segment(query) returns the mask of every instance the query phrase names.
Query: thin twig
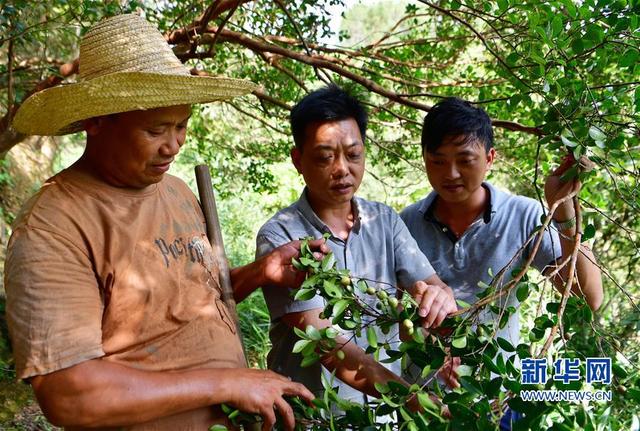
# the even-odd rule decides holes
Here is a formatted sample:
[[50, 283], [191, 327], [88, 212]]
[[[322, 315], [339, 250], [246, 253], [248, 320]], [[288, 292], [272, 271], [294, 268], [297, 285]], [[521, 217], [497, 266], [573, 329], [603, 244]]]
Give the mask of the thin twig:
[[13, 91], [13, 77], [14, 43], [14, 39], [10, 39], [8, 47], [8, 55], [7, 72], [8, 76], [7, 81], [7, 112], [10, 113], [12, 112], [13, 98], [14, 98]]
[[557, 313], [557, 321], [551, 329], [550, 333], [537, 357], [540, 358], [544, 356], [552, 344], [559, 327], [562, 325], [562, 320], [568, 299], [572, 291], [578, 254], [580, 247], [582, 233], [580, 227], [582, 224], [582, 213], [579, 202], [576, 196], [574, 196], [573, 201], [576, 219], [576, 226], [578, 226], [574, 238], [575, 243], [571, 255], [571, 261], [569, 267], [569, 272], [568, 277], [562, 296], [562, 298], [559, 309]]
[[507, 294], [522, 278], [528, 270], [536, 255], [541, 243], [546, 230], [552, 220], [552, 217], [559, 205], [572, 198], [576, 195], [575, 191], [555, 202], [550, 209], [548, 214], [543, 223], [536, 233], [537, 237], [532, 251], [524, 265], [516, 276], [497, 292], [480, 300], [468, 307], [459, 310], [449, 315], [451, 316], [456, 316], [475, 311], [484, 306]]

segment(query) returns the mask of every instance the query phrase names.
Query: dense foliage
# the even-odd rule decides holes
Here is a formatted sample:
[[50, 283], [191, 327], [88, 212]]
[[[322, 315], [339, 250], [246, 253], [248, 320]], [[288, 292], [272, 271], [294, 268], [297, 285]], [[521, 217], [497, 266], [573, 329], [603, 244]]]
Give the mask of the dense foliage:
[[[539, 198], [543, 178], [566, 152], [588, 157], [596, 166], [588, 172], [577, 165], [569, 174], [581, 177], [582, 241], [590, 240], [604, 272], [605, 303], [594, 316], [580, 299], [559, 297], [547, 280], [525, 271], [511, 285], [521, 304], [524, 344], [513, 346], [490, 336], [494, 328], [476, 324], [474, 312], [451, 320], [452, 334], [424, 339], [417, 330], [396, 356], [409, 356], [423, 368], [425, 377], [441, 366], [445, 350], [452, 350], [464, 360], [463, 388], [447, 394], [434, 389], [452, 413], [452, 422], [442, 416], [429, 397], [417, 395], [425, 410], [419, 415], [402, 407], [407, 389], [393, 385], [383, 388], [383, 403], [363, 407], [343, 404], [330, 387], [316, 410], [298, 409], [312, 427], [341, 429], [347, 424], [373, 425], [378, 417], [395, 409], [404, 425], [375, 425], [407, 429], [443, 428], [452, 423], [455, 429], [491, 429], [507, 404], [528, 414], [518, 427], [536, 429], [638, 429], [640, 334], [639, 239], [640, 117], [640, 2], [636, 0], [479, 1], [349, 2], [338, 0], [308, 1], [141, 1], [47, 0], [40, 2], [0, 0], [0, 56], [7, 62], [0, 64], [0, 154], [0, 215], [9, 222], [13, 214], [4, 204], [12, 191], [11, 148], [25, 139], [8, 126], [15, 110], [30, 92], [76, 77], [74, 64], [80, 36], [100, 17], [137, 10], [160, 27], [180, 58], [201, 71], [250, 79], [263, 85], [256, 95], [213, 107], [197, 108], [190, 126], [190, 142], [181, 155], [182, 166], [206, 161], [216, 173], [213, 184], [222, 200], [221, 213], [231, 262], [238, 265], [251, 259], [255, 231], [274, 211], [296, 199], [301, 187], [286, 164], [291, 143], [286, 122], [290, 106], [307, 92], [330, 80], [350, 89], [365, 101], [372, 115], [367, 139], [369, 168], [363, 195], [386, 202], [399, 209], [424, 195], [427, 189], [418, 149], [421, 120], [432, 103], [454, 94], [483, 106], [493, 118], [499, 155], [491, 180], [515, 192]], [[609, 403], [523, 403], [520, 397], [519, 370], [513, 359], [539, 355], [550, 357], [614, 357], [613, 400]], [[240, 307], [245, 334], [253, 364], [264, 366], [268, 317], [259, 294]], [[358, 316], [357, 302], [340, 282], [327, 291], [324, 281], [314, 287], [329, 300], [328, 316]], [[411, 300], [405, 296], [402, 316], [384, 300], [370, 325], [411, 318]], [[302, 348], [313, 359], [319, 342], [330, 343], [332, 332], [312, 333], [301, 334]], [[59, 140], [61, 151], [82, 140], [79, 136]], [[501, 317], [516, 312], [485, 300]], [[372, 353], [387, 348], [382, 340], [371, 340]], [[337, 319], [335, 324], [363, 325], [355, 319]], [[340, 405], [347, 415], [333, 415], [329, 406]], [[322, 277], [345, 276], [320, 267]], [[336, 15], [345, 12], [340, 29], [336, 28]], [[413, 386], [409, 392], [423, 394], [422, 386]], [[488, 286], [486, 298], [496, 294]], [[495, 357], [499, 347], [506, 355]]]

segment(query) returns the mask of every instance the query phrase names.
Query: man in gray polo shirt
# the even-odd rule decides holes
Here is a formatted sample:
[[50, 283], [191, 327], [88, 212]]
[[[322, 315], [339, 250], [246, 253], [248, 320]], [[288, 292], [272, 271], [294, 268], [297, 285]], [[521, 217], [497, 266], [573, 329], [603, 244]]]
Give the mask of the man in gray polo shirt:
[[[422, 134], [422, 147], [428, 178], [434, 190], [424, 199], [406, 208], [401, 215], [409, 230], [444, 282], [453, 288], [456, 298], [469, 303], [476, 303], [478, 293], [507, 265], [539, 225], [543, 209], [536, 200], [503, 192], [484, 180], [495, 158], [491, 121], [485, 111], [459, 99], [449, 98], [435, 105], [425, 118]], [[573, 203], [569, 200], [559, 206], [554, 214], [555, 227], [545, 232], [539, 249], [531, 265], [544, 273], [559, 259], [568, 257], [573, 250], [576, 225]], [[578, 284], [574, 289], [574, 294], [583, 295], [591, 308], [595, 310], [600, 306], [603, 297], [600, 271], [590, 250], [582, 245], [576, 264]], [[580, 186], [579, 182], [562, 182], [559, 177], [571, 165], [568, 160], [546, 180], [545, 193], [549, 207]], [[497, 336], [507, 339], [515, 346], [519, 343], [519, 320], [516, 312]], [[521, 267], [531, 254], [533, 246], [531, 242], [513, 262], [502, 280], [502, 285], [508, 282], [513, 268]], [[552, 281], [559, 290], [564, 288], [567, 271], [562, 271]], [[506, 305], [517, 307], [519, 303], [513, 290], [506, 299]], [[496, 317], [485, 314], [486, 319]], [[456, 385], [455, 376], [450, 381]]]
[[[291, 123], [295, 146], [292, 151], [292, 161], [305, 180], [306, 186], [299, 200], [279, 212], [260, 229], [257, 239], [257, 256], [261, 256], [290, 240], [310, 236], [317, 238], [330, 233], [327, 243], [334, 253], [339, 268], [347, 268], [356, 276], [380, 282], [379, 286], [394, 296], [396, 286], [409, 289], [420, 304], [420, 312], [425, 326], [437, 327], [448, 314], [457, 309], [451, 290], [442, 283], [397, 214], [385, 205], [355, 197], [364, 172], [365, 149], [364, 144], [367, 116], [360, 103], [335, 85], [311, 92], [295, 106], [291, 114]], [[400, 381], [400, 363], [381, 365], [362, 349], [367, 346], [366, 338], [348, 332], [342, 336], [344, 360], [331, 353], [324, 356], [319, 364], [305, 368], [300, 368], [301, 356], [291, 351], [298, 338], [292, 330], [294, 326], [303, 329], [309, 324], [319, 328], [330, 326], [330, 322], [318, 316], [326, 304], [319, 295], [307, 301], [294, 301], [288, 292], [264, 286], [263, 291], [272, 319], [270, 335], [273, 346], [268, 358], [269, 367], [304, 384], [315, 393], [322, 392], [321, 373], [335, 372], [340, 396], [356, 402], [366, 402], [366, 395], [379, 396], [374, 386], [375, 382]], [[377, 333], [379, 341], [387, 339], [392, 346], [399, 344], [397, 326], [387, 334]], [[373, 298], [362, 294], [362, 300], [374, 305]], [[382, 351], [380, 359], [386, 359]]]

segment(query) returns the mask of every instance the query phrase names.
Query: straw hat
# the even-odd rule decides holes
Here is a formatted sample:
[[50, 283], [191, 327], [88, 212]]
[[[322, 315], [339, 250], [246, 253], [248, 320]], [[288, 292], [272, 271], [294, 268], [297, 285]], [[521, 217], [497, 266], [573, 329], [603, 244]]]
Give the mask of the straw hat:
[[229, 78], [192, 76], [189, 71], [177, 58], [159, 31], [142, 17], [132, 14], [125, 14], [103, 20], [90, 29], [82, 39], [79, 60], [79, 78], [77, 83], [61, 85], [38, 92], [27, 99], [19, 109], [13, 121], [13, 126], [17, 131], [31, 135], [62, 135], [82, 130], [82, 120], [94, 117], [116, 113], [170, 106], [203, 103], [233, 98], [255, 90], [257, 85], [249, 81]]

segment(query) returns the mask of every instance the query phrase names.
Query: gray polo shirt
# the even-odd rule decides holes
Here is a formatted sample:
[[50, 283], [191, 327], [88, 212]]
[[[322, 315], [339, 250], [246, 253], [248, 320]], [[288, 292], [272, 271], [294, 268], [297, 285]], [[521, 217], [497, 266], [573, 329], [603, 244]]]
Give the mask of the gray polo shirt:
[[[354, 212], [354, 225], [346, 241], [332, 235], [327, 242], [334, 254], [339, 269], [349, 269], [353, 275], [407, 288], [417, 281], [427, 278], [436, 273], [395, 211], [386, 205], [354, 197], [352, 204]], [[272, 320], [270, 331], [272, 348], [268, 356], [269, 368], [304, 384], [316, 394], [321, 394], [322, 388], [320, 376], [322, 371], [330, 379], [330, 374], [318, 363], [304, 369], [299, 366], [303, 356], [291, 352], [298, 338], [290, 327], [280, 320], [284, 314], [324, 308], [326, 302], [319, 295], [307, 301], [294, 301], [290, 289], [266, 287], [263, 292]], [[308, 236], [319, 238], [325, 233], [332, 233], [326, 225], [313, 211], [307, 199], [305, 190], [298, 201], [277, 213], [260, 230], [257, 237], [257, 257], [263, 256], [280, 245]], [[341, 397], [358, 402], [365, 402], [366, 398], [362, 393], [335, 379]], [[395, 326], [387, 335], [377, 332], [379, 343], [387, 339], [393, 349], [399, 344], [398, 330]], [[347, 331], [342, 331], [346, 337], [354, 336], [354, 341], [360, 346], [367, 347], [365, 333], [358, 337]], [[376, 302], [373, 296], [362, 294], [356, 290], [362, 299], [373, 306]], [[397, 362], [383, 365], [400, 375], [400, 364]], [[392, 295], [396, 289], [386, 285], [378, 285]], [[387, 356], [381, 350], [380, 361]]]
[[[437, 195], [435, 191], [431, 193], [424, 199], [408, 207], [401, 212], [401, 216], [420, 247], [434, 267], [440, 278], [453, 289], [456, 298], [471, 304], [477, 301], [477, 294], [484, 289], [478, 285], [481, 281], [489, 285], [492, 280], [489, 270], [496, 276], [508, 263], [526, 241], [529, 236], [541, 223], [542, 207], [538, 201], [525, 197], [506, 193], [485, 182], [483, 186], [490, 192], [490, 203], [485, 212], [474, 221], [458, 240], [446, 225], [438, 221], [434, 214], [434, 205]], [[546, 231], [540, 247], [532, 263], [534, 267], [541, 271], [562, 255], [557, 230]], [[504, 328], [496, 335], [508, 339], [515, 347], [519, 342], [520, 323], [516, 312]], [[529, 256], [534, 244], [530, 244], [506, 272], [502, 284], [507, 283], [511, 278], [511, 272], [514, 268], [521, 267]], [[507, 306], [520, 306], [513, 289], [506, 299]], [[496, 315], [486, 312], [482, 319], [496, 319]]]

